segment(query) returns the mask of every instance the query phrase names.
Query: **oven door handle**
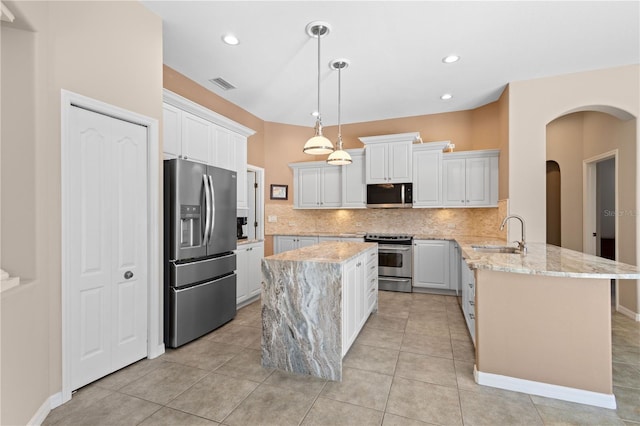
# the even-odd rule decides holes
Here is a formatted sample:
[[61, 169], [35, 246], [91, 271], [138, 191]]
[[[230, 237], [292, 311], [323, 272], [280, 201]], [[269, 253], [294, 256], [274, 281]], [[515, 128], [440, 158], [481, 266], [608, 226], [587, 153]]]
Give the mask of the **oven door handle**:
[[384, 249], [379, 247], [378, 250], [378, 252], [382, 252], [389, 253], [400, 251], [410, 251], [411, 249], [411, 247], [402, 248]]
[[385, 276], [380, 276], [379, 279], [380, 280], [398, 282], [404, 282], [411, 281], [411, 278], [396, 278]]

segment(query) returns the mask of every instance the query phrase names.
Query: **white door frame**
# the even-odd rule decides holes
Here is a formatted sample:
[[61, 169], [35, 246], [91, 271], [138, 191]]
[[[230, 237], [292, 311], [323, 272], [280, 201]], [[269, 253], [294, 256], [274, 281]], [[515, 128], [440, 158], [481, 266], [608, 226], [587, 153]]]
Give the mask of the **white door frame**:
[[[583, 252], [594, 255], [595, 256], [597, 252], [596, 243], [597, 238], [593, 237], [593, 233], [596, 228], [597, 215], [596, 206], [597, 172], [596, 167], [597, 163], [605, 160], [614, 159], [615, 163], [614, 173], [615, 177], [615, 211], [619, 212], [619, 167], [618, 148], [583, 160]], [[619, 222], [616, 218], [615, 223], [615, 258], [619, 259]], [[617, 311], [619, 305], [619, 298], [618, 280], [616, 280], [616, 294], [615, 306]]]
[[247, 170], [255, 172], [258, 183], [258, 186], [256, 196], [256, 217], [260, 217], [260, 220], [256, 235], [256, 239], [260, 240], [264, 240], [264, 229], [265, 225], [264, 208], [264, 168], [258, 167], [247, 163]]
[[147, 127], [148, 144], [147, 154], [148, 238], [147, 242], [148, 256], [148, 303], [147, 358], [154, 358], [164, 353], [163, 333], [162, 288], [160, 213], [160, 192], [161, 188], [160, 168], [159, 125], [158, 120], [62, 89], [61, 94], [61, 209], [62, 216], [61, 250], [62, 354], [62, 391], [60, 404], [71, 400], [70, 351], [71, 340], [70, 333], [70, 305], [69, 270], [70, 248], [68, 242], [70, 197], [67, 189], [70, 178], [68, 173], [69, 151], [70, 107], [75, 106]]

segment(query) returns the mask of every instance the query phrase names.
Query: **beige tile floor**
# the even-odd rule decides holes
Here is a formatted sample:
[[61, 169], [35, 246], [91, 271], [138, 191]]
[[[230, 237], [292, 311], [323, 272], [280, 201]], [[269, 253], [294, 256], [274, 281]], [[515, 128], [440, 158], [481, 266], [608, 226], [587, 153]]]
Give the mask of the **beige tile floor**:
[[342, 382], [329, 382], [315, 378], [296, 376], [260, 367], [260, 303], [256, 302], [240, 310], [232, 322], [196, 341], [153, 360], [142, 360], [79, 390], [69, 402], [51, 412], [45, 421], [46, 425], [301, 425], [386, 425], [462, 424], [466, 425], [607, 424], [640, 424], [640, 324], [614, 312], [612, 319], [614, 391], [619, 405], [616, 411], [479, 386], [473, 380], [472, 373], [474, 356], [473, 348], [456, 298], [435, 295], [380, 292], [379, 312], [371, 317], [344, 360], [344, 377]]

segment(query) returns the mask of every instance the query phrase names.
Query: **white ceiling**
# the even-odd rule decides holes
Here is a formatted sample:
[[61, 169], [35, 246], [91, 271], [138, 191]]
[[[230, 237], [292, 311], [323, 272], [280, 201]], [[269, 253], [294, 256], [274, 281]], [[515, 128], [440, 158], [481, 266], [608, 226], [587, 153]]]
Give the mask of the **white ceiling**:
[[[162, 1], [144, 0], [143, 4], [164, 20], [164, 63], [217, 94], [266, 121], [313, 127], [314, 118], [310, 115], [317, 105], [317, 39], [308, 37], [304, 29], [310, 21], [322, 20], [331, 24], [332, 32], [321, 40], [322, 115], [325, 126], [337, 123], [337, 72], [328, 67], [332, 59], [347, 58], [352, 64], [342, 72], [342, 123], [350, 123], [471, 109], [496, 100], [509, 82], [588, 70], [640, 63], [640, 1], [535, 1], [531, 2], [383, 1]], [[225, 92], [207, 80], [220, 76], [238, 88]], [[238, 46], [225, 45], [220, 37], [227, 32], [233, 33], [241, 40]], [[461, 61], [444, 65], [442, 58], [450, 54], [461, 55]], [[439, 100], [444, 92], [454, 95], [450, 101]]]

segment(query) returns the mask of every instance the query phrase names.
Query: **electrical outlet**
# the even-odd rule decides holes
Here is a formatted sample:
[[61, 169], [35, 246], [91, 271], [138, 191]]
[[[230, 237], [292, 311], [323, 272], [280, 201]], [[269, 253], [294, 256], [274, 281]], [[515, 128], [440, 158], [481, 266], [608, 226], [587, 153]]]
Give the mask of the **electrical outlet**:
[[273, 223], [277, 222], [277, 216], [273, 215], [269, 215], [268, 218], [268, 222]]
[[362, 222], [356, 222], [355, 225], [357, 227], [362, 227]]

